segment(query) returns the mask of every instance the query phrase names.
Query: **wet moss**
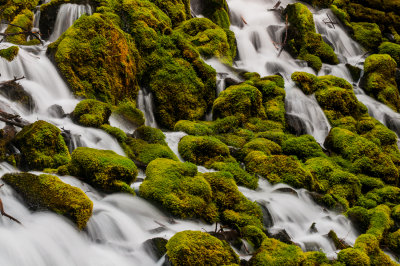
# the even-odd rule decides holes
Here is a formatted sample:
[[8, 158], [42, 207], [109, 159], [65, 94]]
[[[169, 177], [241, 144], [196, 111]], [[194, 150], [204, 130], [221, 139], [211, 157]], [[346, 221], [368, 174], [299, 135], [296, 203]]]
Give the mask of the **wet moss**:
[[16, 136], [14, 142], [19, 150], [21, 151], [21, 159], [19, 163], [19, 166], [25, 169], [31, 169], [42, 170], [45, 168], [56, 168], [62, 165], [67, 164], [70, 159], [70, 155], [67, 147], [59, 129], [53, 125], [41, 120], [40, 120], [32, 124], [24, 127]]
[[376, 237], [370, 234], [363, 234], [358, 237], [354, 245], [354, 248], [359, 250], [363, 252], [369, 256], [371, 265], [397, 265], [396, 263], [392, 261], [388, 255], [387, 255], [381, 250], [379, 246], [379, 242]]
[[373, 51], [375, 51], [381, 43], [382, 41], [382, 35], [380, 30], [377, 24], [373, 23], [361, 22], [354, 23], [356, 22], [352, 23], [351, 24], [354, 31], [354, 38], [363, 46], [367, 49]]
[[161, 144], [167, 146], [165, 139], [166, 138], [164, 134], [160, 129], [147, 126], [141, 126], [135, 130], [134, 134], [136, 138], [139, 138], [151, 144]]
[[304, 93], [304, 94], [308, 95], [312, 94], [319, 89], [318, 84], [318, 78], [314, 75], [309, 73], [303, 72], [294, 72], [291, 77], [291, 78], [296, 84]]
[[248, 154], [253, 151], [260, 151], [264, 153], [266, 155], [277, 155], [282, 154], [282, 149], [279, 145], [272, 141], [264, 138], [255, 138], [250, 141], [244, 145], [241, 151], [242, 155], [242, 159]]
[[69, 174], [80, 178], [95, 187], [107, 193], [118, 192], [124, 192], [132, 194], [135, 194], [134, 190], [130, 187], [130, 184], [135, 181], [138, 172], [135, 164], [131, 160], [112, 151], [104, 150], [98, 150], [90, 148], [80, 147], [75, 149], [71, 156], [72, 158], [67, 167]]
[[108, 120], [111, 114], [111, 105], [95, 100], [91, 99], [87, 99], [82, 101], [78, 103], [74, 110], [72, 114], [73, 120], [79, 124], [89, 127], [95, 127], [99, 128], [102, 124], [108, 124]]
[[19, 49], [19, 47], [17, 46], [11, 46], [11, 47], [4, 49], [0, 49], [0, 57], [4, 58], [5, 59], [10, 62], [14, 60], [14, 58], [18, 55]]
[[174, 129], [176, 131], [182, 131], [190, 135], [200, 136], [209, 135], [213, 134], [213, 131], [207, 123], [199, 121], [199, 122], [184, 120], [180, 120], [175, 124]]
[[139, 88], [136, 77], [138, 70], [141, 65], [141, 58], [133, 40], [113, 23], [110, 18], [105, 15], [96, 13], [91, 16], [82, 16], [55, 42], [49, 46], [48, 52], [54, 59], [60, 71], [68, 83], [71, 89], [76, 96], [87, 98], [97, 99], [104, 102], [115, 104], [122, 100], [136, 99]]
[[400, 44], [393, 43], [389, 42], [383, 42], [379, 47], [379, 53], [382, 54], [387, 54], [389, 55], [396, 61], [397, 65], [400, 65]]
[[214, 237], [206, 233], [198, 231], [183, 231], [174, 235], [167, 243], [167, 254], [173, 265], [239, 265], [239, 258], [229, 245], [229, 244]]
[[140, 187], [140, 195], [145, 198], [153, 201], [159, 204], [174, 215], [181, 218], [201, 218], [209, 222], [217, 220], [218, 215], [217, 208], [211, 200], [212, 196], [212, 190], [209, 184], [202, 175], [197, 173], [197, 168], [194, 164], [188, 163], [183, 163], [176, 161], [162, 158], [154, 160], [147, 166], [146, 173], [146, 178]]
[[397, 66], [396, 62], [389, 55], [385, 54], [375, 54], [370, 56], [365, 60], [364, 69], [365, 73], [362, 80], [362, 86], [368, 94], [378, 100], [387, 105], [395, 111], [400, 111], [400, 96], [395, 79], [396, 66]]
[[126, 133], [120, 129], [116, 127], [113, 127], [107, 124], [102, 124], [100, 128], [107, 132], [109, 134], [114, 137], [119, 141], [117, 142], [123, 143], [126, 141], [127, 137]]
[[370, 265], [370, 259], [367, 254], [366, 254], [362, 251], [358, 249], [352, 248], [346, 248], [348, 249], [341, 250], [338, 255], [338, 261], [346, 265], [353, 266], [360, 266], [358, 265], [366, 266]]
[[82, 190], [62, 182], [58, 177], [50, 175], [36, 175], [28, 173], [16, 173], [12, 174], [6, 174], [1, 178], [20, 194], [29, 205], [34, 208], [46, 208], [58, 214], [65, 216], [73, 221], [79, 229], [83, 229], [91, 216], [93, 205], [92, 201], [88, 198]]
[[[30, 10], [26, 9], [24, 9], [16, 16], [15, 16], [10, 25], [9, 24], [5, 32], [6, 33], [11, 35], [4, 38], [9, 42], [14, 44], [23, 45], [37, 44], [41, 42], [40, 41], [36, 39], [27, 42], [28, 34], [16, 34], [18, 33], [22, 33], [26, 31], [30, 31], [32, 29], [33, 25], [33, 14]], [[12, 26], [15, 25], [17, 26]], [[17, 35], [12, 35], [15, 34]]]
[[295, 155], [299, 159], [304, 161], [310, 158], [315, 157], [324, 157], [325, 155], [322, 150], [322, 149], [312, 136], [308, 135], [303, 135], [303, 136], [291, 138], [288, 139], [282, 143], [282, 149], [284, 154], [289, 155]]
[[213, 137], [205, 136], [185, 136], [180, 140], [178, 148], [179, 152], [183, 158], [187, 161], [197, 164], [202, 165], [208, 165], [211, 163], [218, 161], [224, 161], [229, 159], [230, 154], [229, 149], [224, 143], [217, 139]]
[[131, 123], [136, 126], [140, 126], [145, 124], [145, 119], [143, 113], [136, 107], [136, 103], [132, 101], [122, 101], [114, 108], [113, 113], [121, 116], [125, 119]]
[[237, 184], [243, 186], [247, 187], [251, 189], [256, 189], [258, 186], [258, 178], [253, 174], [248, 173], [247, 171], [242, 168], [238, 162], [214, 162], [214, 163], [210, 165], [210, 167], [217, 170], [231, 173], [233, 177]]
[[3, 0], [1, 3], [2, 7], [2, 11], [0, 15], [0, 19], [3, 19], [10, 22], [14, 20], [14, 18], [24, 10], [31, 10], [38, 5], [39, 1], [40, 0]]
[[390, 217], [390, 211], [391, 211], [389, 207], [385, 205], [380, 205], [369, 211], [370, 218], [370, 222], [369, 227], [366, 233], [374, 236], [379, 241], [387, 234], [389, 229], [393, 226], [393, 221]]
[[388, 237], [387, 242], [390, 249], [394, 252], [398, 254], [400, 253], [400, 229], [394, 232], [389, 234]]
[[191, 18], [190, 4], [190, 0], [170, 0], [166, 1], [162, 0], [151, 0], [151, 2], [155, 3], [164, 13], [168, 15], [171, 20], [172, 25], [175, 26], [179, 25], [182, 22]]
[[202, 5], [204, 9], [200, 12], [205, 15], [208, 18], [221, 27], [225, 29], [229, 29], [230, 25], [229, 14], [229, 8], [227, 3], [226, 0], [205, 0]]

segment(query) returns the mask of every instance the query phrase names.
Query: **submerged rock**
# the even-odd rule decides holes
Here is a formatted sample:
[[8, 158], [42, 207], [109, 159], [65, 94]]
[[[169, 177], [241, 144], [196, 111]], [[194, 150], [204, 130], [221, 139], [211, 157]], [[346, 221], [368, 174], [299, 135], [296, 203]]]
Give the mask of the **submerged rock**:
[[17, 173], [13, 174], [5, 174], [1, 179], [11, 186], [22, 196], [29, 206], [35, 209], [40, 208], [44, 208], [67, 217], [75, 223], [79, 229], [83, 229], [86, 225], [92, 213], [93, 203], [82, 190], [62, 182], [58, 177], [50, 175], [36, 175], [28, 173]]

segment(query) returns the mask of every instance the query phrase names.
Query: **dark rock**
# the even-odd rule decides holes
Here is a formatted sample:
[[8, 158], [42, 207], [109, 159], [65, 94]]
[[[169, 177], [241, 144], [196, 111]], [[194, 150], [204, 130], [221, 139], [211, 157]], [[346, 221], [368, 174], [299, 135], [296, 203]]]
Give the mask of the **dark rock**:
[[400, 135], [400, 120], [396, 118], [390, 117], [389, 115], [385, 114], [384, 116], [384, 120], [387, 127], [399, 135]]
[[295, 114], [292, 114], [288, 113], [285, 115], [289, 128], [289, 130], [298, 136], [302, 135], [307, 134], [306, 128], [308, 127], [308, 126], [305, 121]]
[[236, 147], [230, 146], [228, 146], [230, 154], [234, 157], [236, 158], [236, 154], [237, 156], [238, 154], [239, 153], [241, 149]]
[[271, 215], [267, 207], [266, 206], [268, 203], [265, 201], [260, 201], [256, 203], [260, 206], [260, 207], [262, 211], [263, 217], [263, 225], [267, 228], [269, 228], [273, 226], [273, 220]]
[[173, 265], [168, 256], [169, 255], [165, 255], [165, 259], [162, 265], [163, 266], [173, 266]]
[[226, 231], [212, 232], [207, 232], [211, 235], [221, 240], [223, 240], [227, 242], [237, 249], [240, 250], [243, 248], [243, 243], [240, 237], [240, 234], [235, 230], [230, 230]]
[[309, 229], [309, 232], [312, 233], [318, 233], [318, 231], [316, 227], [316, 223], [315, 222], [313, 223], [312, 224]]
[[148, 254], [152, 256], [157, 260], [161, 259], [162, 256], [167, 253], [166, 245], [168, 241], [167, 239], [157, 237], [157, 238], [148, 239], [148, 240], [143, 243], [143, 246], [145, 250]]
[[10, 125], [6, 125], [3, 129], [0, 130], [0, 159], [4, 160], [6, 156], [12, 149], [10, 143], [15, 137], [17, 133], [15, 128], [14, 127]]
[[23, 87], [18, 83], [14, 81], [9, 81], [11, 82], [6, 82], [1, 84], [0, 87], [0, 94], [14, 102], [18, 102], [20, 104], [29, 111], [33, 111], [35, 108], [35, 103], [31, 95], [25, 91]]
[[62, 106], [55, 104], [51, 106], [50, 106], [47, 111], [52, 117], [59, 118], [63, 118], [67, 116], [64, 111], [62, 107]]
[[269, 237], [274, 238], [284, 243], [289, 244], [293, 244], [289, 235], [284, 228], [280, 230], [275, 232], [270, 232]]
[[346, 67], [349, 71], [352, 77], [353, 81], [357, 82], [360, 78], [361, 73], [361, 69], [360, 68], [347, 63], [345, 66], [346, 66]]
[[334, 231], [332, 230], [330, 230], [329, 234], [328, 232], [328, 237], [334, 244], [337, 250], [338, 249], [345, 249], [351, 247], [351, 246], [344, 242], [344, 240], [338, 238], [338, 237]]
[[298, 196], [298, 194], [296, 190], [292, 188], [288, 187], [284, 187], [276, 189], [272, 192], [276, 192], [289, 193], [296, 196], [297, 198]]
[[250, 265], [248, 261], [244, 259], [241, 259], [240, 262], [240, 266], [245, 266]]
[[[397, 84], [398, 89], [400, 90], [400, 69], [398, 68], [397, 67], [395, 74], [395, 80]], [[400, 67], [399, 65], [398, 67]]]

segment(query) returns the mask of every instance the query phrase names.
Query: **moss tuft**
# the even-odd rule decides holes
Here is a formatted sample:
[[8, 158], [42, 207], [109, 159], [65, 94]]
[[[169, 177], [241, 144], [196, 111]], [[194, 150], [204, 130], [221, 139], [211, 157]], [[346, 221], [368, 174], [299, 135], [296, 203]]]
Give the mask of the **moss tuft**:
[[5, 59], [10, 62], [14, 60], [14, 58], [18, 55], [19, 49], [19, 47], [17, 46], [11, 46], [11, 47], [4, 49], [0, 49], [0, 57], [4, 58]]
[[73, 120], [80, 124], [84, 126], [91, 127], [95, 127], [100, 128], [100, 126], [104, 124], [108, 124], [108, 120], [111, 114], [111, 109], [110, 105], [96, 100], [91, 99], [87, 99], [82, 101], [78, 103], [74, 110], [72, 114]]

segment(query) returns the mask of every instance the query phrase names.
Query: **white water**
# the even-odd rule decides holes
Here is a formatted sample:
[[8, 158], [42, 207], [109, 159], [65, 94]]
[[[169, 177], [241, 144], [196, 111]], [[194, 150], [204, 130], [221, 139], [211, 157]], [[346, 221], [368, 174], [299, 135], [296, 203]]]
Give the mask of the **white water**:
[[56, 41], [61, 35], [63, 33], [74, 23], [74, 21], [84, 14], [92, 15], [92, 10], [90, 5], [65, 4], [62, 4], [59, 9], [53, 32], [49, 38], [49, 41], [52, 42]]
[[[289, 186], [284, 184], [271, 185], [264, 179], [259, 179], [259, 188], [255, 191], [240, 186], [240, 191], [249, 199], [257, 202], [267, 208], [273, 220], [273, 225], [268, 231], [275, 232], [284, 229], [288, 234], [293, 242], [299, 245], [305, 251], [317, 251], [322, 250], [330, 258], [335, 258], [337, 250], [327, 236], [330, 230], [334, 230], [337, 235], [347, 243], [351, 245], [355, 242], [357, 236], [354, 229], [349, 220], [342, 215], [326, 210], [317, 204], [307, 195], [307, 191], [303, 189], [295, 190]], [[310, 227], [314, 222], [317, 232], [311, 234]], [[283, 188], [288, 189], [296, 193], [278, 191]]]
[[146, 126], [150, 126], [155, 128], [159, 128], [158, 127], [154, 114], [154, 101], [153, 96], [151, 92], [145, 89], [141, 89], [138, 94], [137, 105], [138, 109], [142, 111], [145, 117], [145, 124]]

